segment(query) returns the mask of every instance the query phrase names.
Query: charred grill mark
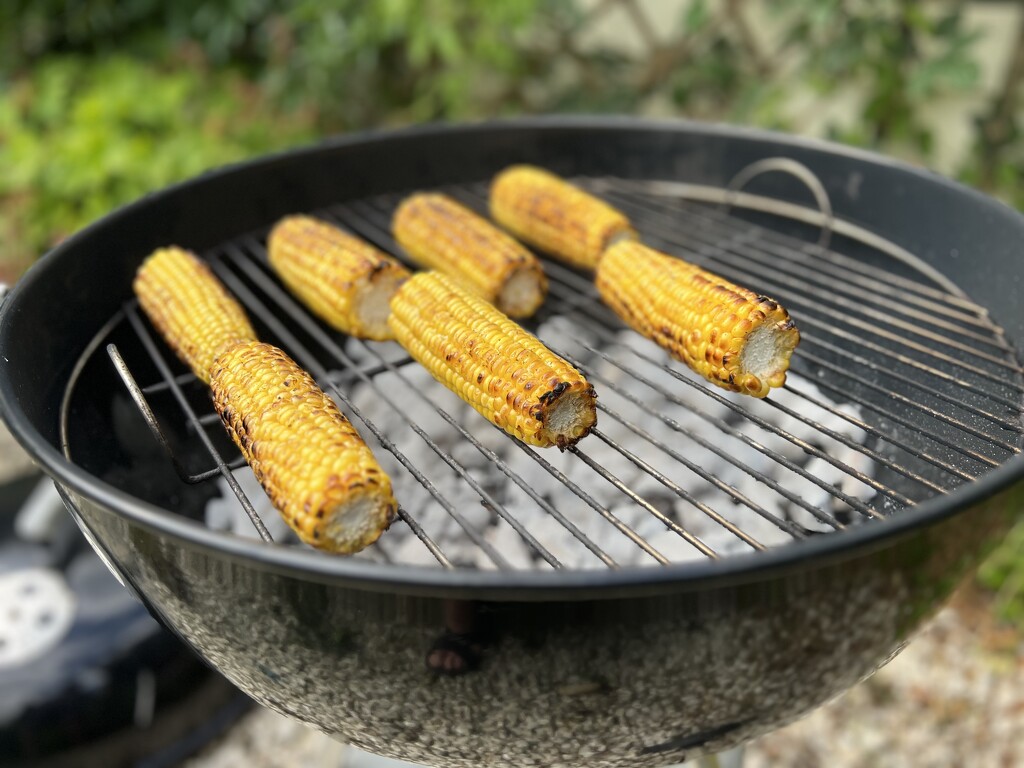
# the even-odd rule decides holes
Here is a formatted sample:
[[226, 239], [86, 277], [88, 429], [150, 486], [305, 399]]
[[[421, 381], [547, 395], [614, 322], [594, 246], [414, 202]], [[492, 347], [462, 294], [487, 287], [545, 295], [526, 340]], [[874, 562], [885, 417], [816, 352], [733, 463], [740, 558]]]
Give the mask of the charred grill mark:
[[539, 399], [542, 404], [549, 405], [559, 398], [564, 391], [570, 387], [570, 383], [563, 381], [555, 385], [553, 389], [541, 395]]

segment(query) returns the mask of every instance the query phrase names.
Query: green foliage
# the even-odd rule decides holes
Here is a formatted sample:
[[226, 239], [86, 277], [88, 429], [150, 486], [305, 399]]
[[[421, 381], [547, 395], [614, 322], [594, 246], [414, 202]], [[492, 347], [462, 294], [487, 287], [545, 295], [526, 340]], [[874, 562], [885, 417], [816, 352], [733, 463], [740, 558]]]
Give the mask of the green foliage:
[[273, 95], [320, 105], [323, 122], [337, 129], [401, 122], [417, 122], [447, 118], [474, 118], [517, 106], [508, 92], [530, 74], [530, 47], [523, 45], [526, 32], [536, 25], [539, 0], [427, 0], [382, 0], [370, 4], [351, 0], [298, 0], [260, 30], [271, 66], [267, 68], [265, 81]]
[[996, 597], [996, 610], [1002, 619], [1024, 630], [1024, 522], [1014, 528], [1000, 547], [986, 562], [979, 571], [978, 579], [981, 584], [994, 592]]
[[206, 169], [274, 148], [308, 140], [313, 135], [307, 120], [275, 113], [253, 87], [233, 74], [205, 72], [192, 67], [158, 67], [140, 64], [126, 57], [84, 58], [77, 55], [45, 58], [29, 76], [18, 80], [0, 101], [0, 167], [7, 169], [0, 177], [0, 203], [6, 203], [3, 235], [8, 244], [6, 260], [24, 263], [27, 253], [35, 254], [110, 209], [170, 183], [198, 174]]
[[978, 82], [979, 70], [973, 56], [977, 35], [964, 25], [962, 3], [953, 4], [946, 12], [937, 13], [922, 0], [888, 0], [871, 4], [868, 12], [842, 0], [789, 0], [781, 5], [793, 18], [786, 37], [786, 46], [803, 51], [803, 65], [809, 73], [809, 83], [825, 96], [844, 88], [859, 94], [860, 109], [844, 125], [830, 124], [830, 137], [849, 143], [870, 146], [927, 160], [933, 149], [933, 133], [922, 109], [937, 98], [952, 93], [969, 91]]

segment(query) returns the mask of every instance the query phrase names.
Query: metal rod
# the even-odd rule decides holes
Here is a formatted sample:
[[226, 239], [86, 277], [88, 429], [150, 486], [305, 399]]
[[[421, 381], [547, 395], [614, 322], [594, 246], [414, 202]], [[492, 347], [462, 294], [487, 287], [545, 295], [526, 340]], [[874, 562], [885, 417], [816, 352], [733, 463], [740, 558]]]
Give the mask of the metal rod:
[[[805, 537], [803, 530], [793, 524], [770, 513], [731, 485], [722, 481], [653, 436], [648, 432], [599, 402], [598, 408], [639, 437], [653, 445], [738, 503], [745, 506], [777, 527], [796, 538]], [[756, 478], [758, 473], [747, 465], [735, 460], [730, 463]], [[624, 454], [628, 453], [602, 433], [601, 437], [610, 445]], [[648, 410], [649, 415], [658, 415], [652, 410]], [[725, 453], [715, 454], [727, 459]], [[711, 451], [709, 446], [701, 445]], [[651, 471], [652, 477], [658, 475]], [[629, 459], [634, 456], [630, 452]], [[689, 499], [689, 494], [683, 498]]]
[[[842, 528], [842, 524], [829, 515], [796, 496], [767, 476], [729, 458], [724, 451], [667, 416], [649, 409], [641, 398], [627, 391], [591, 368], [587, 375], [652, 415], [656, 416], [672, 429], [686, 435], [705, 448], [715, 453], [770, 487], [790, 501], [799, 505], [819, 520], [836, 528]], [[723, 433], [743, 442], [755, 450], [808, 480], [868, 517], [882, 518], [881, 514], [832, 485], [811, 474], [795, 463], [768, 448], [721, 420], [713, 417], [699, 409], [691, 407], [690, 411], [705, 421], [714, 425]], [[651, 388], [663, 397], [681, 405], [687, 405], [673, 395], [644, 377], [636, 376], [637, 380]], [[609, 359], [612, 364], [623, 369], [616, 361]]]
[[[638, 456], [621, 445], [598, 429], [593, 429], [592, 434], [626, 458], [637, 467], [660, 483], [678, 497], [686, 501], [713, 521], [756, 550], [763, 550], [764, 546], [750, 535], [738, 528], [732, 523], [724, 518], [708, 505], [702, 502]], [[737, 496], [743, 496], [736, 491]]]
[[272, 537], [249, 499], [242, 489], [230, 468], [222, 458], [207, 433], [199, 424], [195, 413], [177, 384], [162, 354], [141, 321], [137, 309], [133, 308], [125, 313], [128, 320], [150, 358], [156, 366], [162, 378], [170, 383], [171, 392], [186, 416], [196, 427], [197, 433], [209, 454], [216, 464], [220, 473], [239, 501], [245, 513], [261, 538], [267, 542], [273, 542]]
[[635, 503], [643, 508], [674, 532], [702, 553], [711, 558], [717, 558], [717, 553], [697, 536], [689, 532], [650, 503], [603, 466], [581, 450], [577, 444], [569, 447], [567, 451], [578, 457], [598, 474]]

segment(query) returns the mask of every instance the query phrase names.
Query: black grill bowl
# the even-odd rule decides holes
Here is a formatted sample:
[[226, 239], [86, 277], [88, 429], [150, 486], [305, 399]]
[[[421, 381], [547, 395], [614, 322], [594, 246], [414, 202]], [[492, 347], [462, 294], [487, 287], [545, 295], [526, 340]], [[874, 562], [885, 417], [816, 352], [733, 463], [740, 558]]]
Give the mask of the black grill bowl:
[[[0, 405], [9, 428], [54, 479], [95, 548], [158, 618], [253, 699], [371, 752], [437, 766], [657, 766], [724, 749], [787, 723], [859, 681], [892, 657], [999, 539], [1022, 507], [1024, 460], [1015, 455], [987, 474], [881, 521], [762, 552], [722, 560], [616, 571], [516, 572], [408, 568], [337, 558], [294, 547], [256, 543], [216, 532], [173, 512], [173, 491], [164, 510], [94, 476], [63, 456], [60, 433], [60, 408], [73, 368], [90, 342], [130, 295], [133, 271], [152, 248], [173, 242], [199, 251], [271, 223], [281, 215], [393, 191], [485, 180], [507, 164], [532, 161], [568, 175], [673, 180], [723, 187], [741, 170], [766, 157], [790, 157], [813, 171], [828, 192], [836, 216], [879, 234], [918, 255], [989, 312], [1020, 355], [1024, 333], [1023, 218], [996, 202], [933, 175], [845, 148], [751, 131], [687, 124], [608, 119], [537, 119], [464, 127], [441, 126], [345, 139], [219, 171], [144, 199], [89, 227], [43, 258], [5, 299], [0, 318]], [[490, 642], [477, 672], [450, 678], [430, 675], [423, 661], [453, 608], [474, 613]], [[108, 440], [96, 433], [94, 451], [108, 451]]]

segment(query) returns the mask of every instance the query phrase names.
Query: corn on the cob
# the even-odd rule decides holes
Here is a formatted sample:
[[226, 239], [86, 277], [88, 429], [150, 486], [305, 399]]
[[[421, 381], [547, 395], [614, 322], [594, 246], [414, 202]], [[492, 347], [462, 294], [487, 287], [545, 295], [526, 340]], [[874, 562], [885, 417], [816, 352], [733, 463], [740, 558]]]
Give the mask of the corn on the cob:
[[460, 288], [454, 281], [438, 272], [417, 273], [401, 287], [393, 299], [389, 323], [399, 343], [439, 380], [497, 426], [526, 443], [543, 447], [555, 445], [563, 449], [587, 435], [596, 422], [595, 390], [576, 369], [546, 348], [541, 342], [482, 299]]
[[434, 193], [418, 193], [404, 200], [394, 214], [392, 228], [396, 239], [412, 258], [423, 266], [443, 272], [471, 291], [491, 302], [510, 317], [519, 318], [531, 316], [545, 300], [547, 281], [540, 262], [525, 247], [484, 219], [446, 195]]
[[356, 337], [383, 340], [392, 338], [386, 324], [390, 298], [410, 273], [391, 257], [364, 241], [313, 217], [299, 215], [284, 218], [273, 229], [268, 239], [268, 254], [270, 262], [288, 288], [319, 316], [335, 328]]
[[218, 358], [212, 370], [211, 387], [217, 412], [276, 508], [304, 542], [323, 550], [349, 554], [370, 545], [387, 529], [397, 509], [390, 481], [350, 422], [308, 374], [279, 349], [263, 342], [251, 342], [235, 346]]
[[791, 355], [799, 340], [799, 333], [786, 310], [773, 300], [733, 284], [705, 270], [635, 242], [621, 242], [609, 248], [598, 266], [596, 284], [605, 302], [631, 327], [657, 343], [708, 380], [726, 389], [759, 397], [767, 396], [770, 388], [784, 385]]
[[615, 241], [636, 239], [636, 233], [627, 217], [611, 206], [543, 169], [524, 165], [507, 168], [494, 179], [490, 193], [490, 210], [494, 219], [519, 238], [576, 267], [595, 269], [606, 248]]
[[257, 339], [242, 307], [227, 292], [206, 263], [181, 248], [168, 247], [157, 250], [147, 258], [137, 272], [133, 286], [141, 307], [154, 325], [182, 361], [189, 365], [196, 376], [205, 383], [209, 382], [209, 371], [216, 357], [236, 344]]

